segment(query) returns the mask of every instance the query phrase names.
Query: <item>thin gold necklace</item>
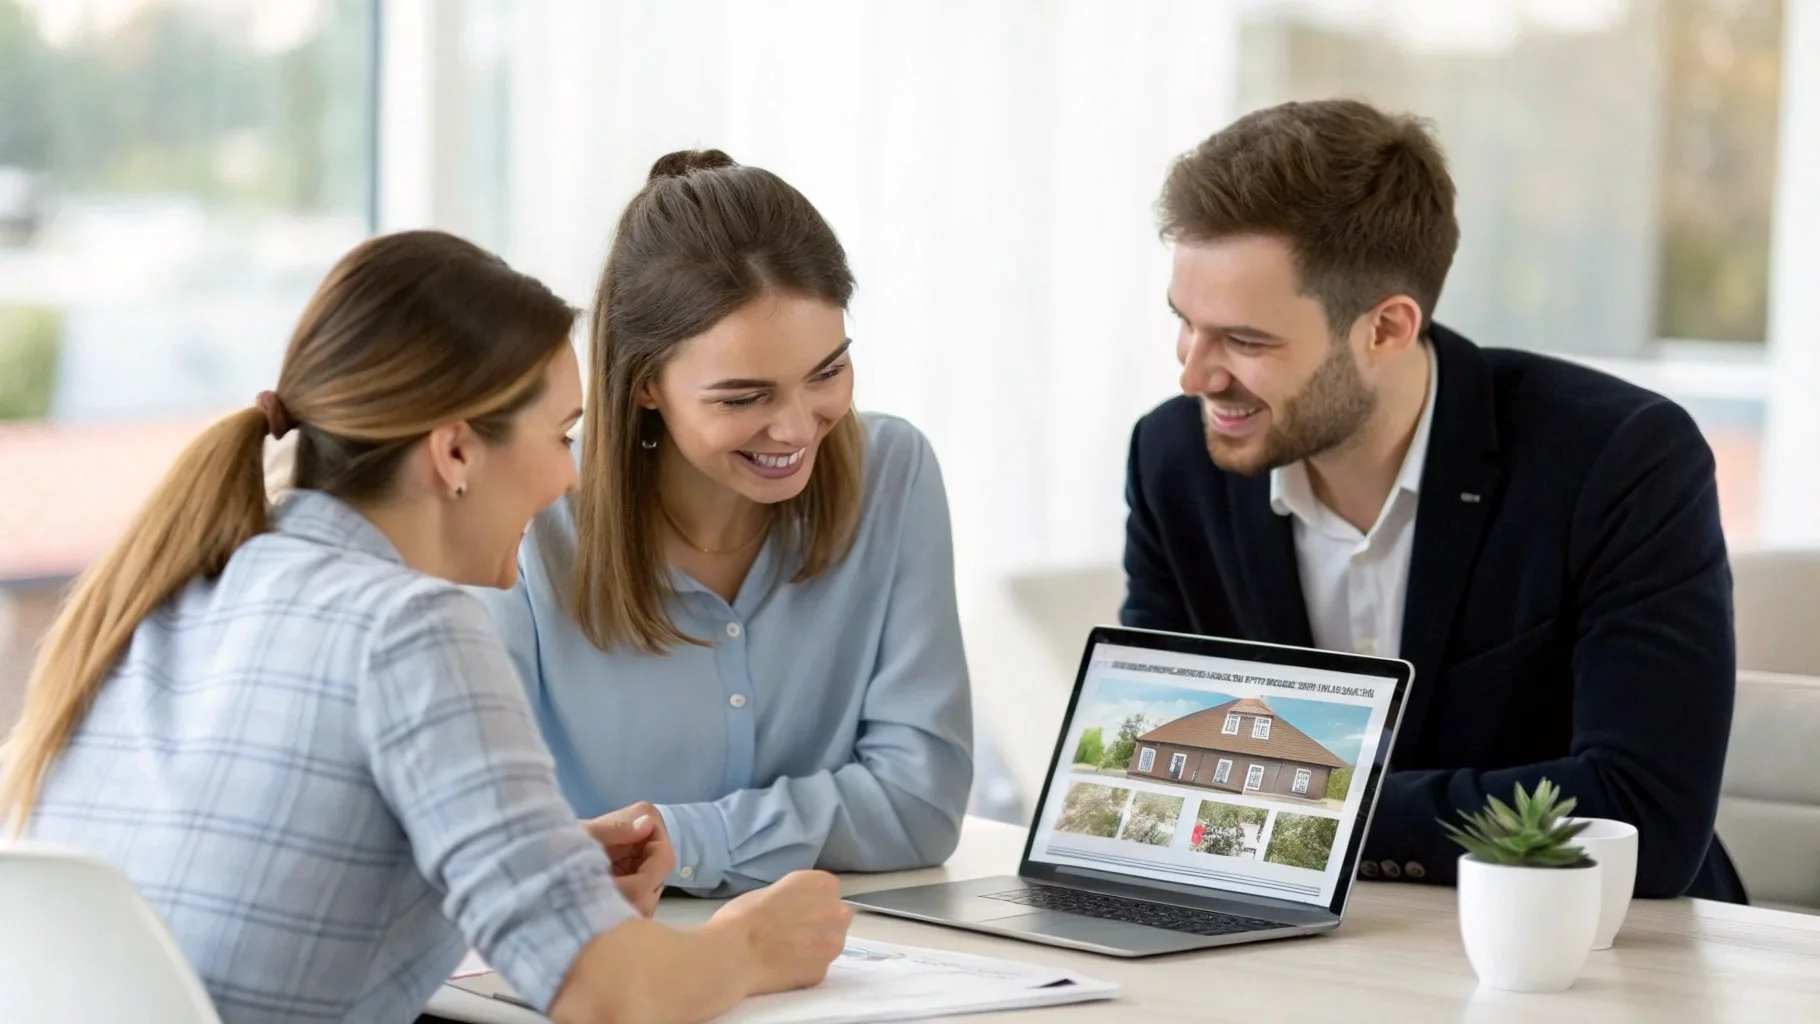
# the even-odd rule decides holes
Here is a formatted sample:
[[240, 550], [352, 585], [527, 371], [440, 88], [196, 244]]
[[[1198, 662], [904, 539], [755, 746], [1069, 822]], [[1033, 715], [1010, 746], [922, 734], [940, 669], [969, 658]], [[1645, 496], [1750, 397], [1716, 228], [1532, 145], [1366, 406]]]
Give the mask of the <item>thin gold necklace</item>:
[[701, 553], [709, 555], [727, 555], [742, 552], [761, 539], [770, 531], [772, 514], [768, 509], [765, 520], [760, 529], [754, 536], [732, 548], [716, 549], [704, 546], [696, 542], [682, 527], [673, 516], [664, 502], [660, 501], [659, 506], [661, 512], [671, 527], [684, 542]]

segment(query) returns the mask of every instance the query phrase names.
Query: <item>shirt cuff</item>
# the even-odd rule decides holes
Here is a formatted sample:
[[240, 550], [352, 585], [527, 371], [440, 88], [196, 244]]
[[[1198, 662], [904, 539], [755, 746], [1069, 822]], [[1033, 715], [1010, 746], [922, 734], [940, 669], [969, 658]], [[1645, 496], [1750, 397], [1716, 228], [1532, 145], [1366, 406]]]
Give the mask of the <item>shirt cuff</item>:
[[673, 805], [657, 805], [667, 833], [676, 851], [677, 865], [664, 883], [703, 896], [721, 886], [730, 867], [730, 852], [724, 820], [719, 810], [711, 802]]

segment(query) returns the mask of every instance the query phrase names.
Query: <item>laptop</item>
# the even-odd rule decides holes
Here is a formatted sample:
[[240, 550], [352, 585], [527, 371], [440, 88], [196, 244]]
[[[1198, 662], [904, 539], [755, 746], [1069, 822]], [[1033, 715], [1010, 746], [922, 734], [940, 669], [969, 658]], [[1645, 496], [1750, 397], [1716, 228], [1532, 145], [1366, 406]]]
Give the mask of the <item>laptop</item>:
[[1407, 661], [1152, 631], [1099, 626], [1091, 631], [1017, 875], [899, 888], [853, 895], [846, 902], [864, 910], [1103, 954], [1131, 957], [1319, 934], [1340, 925], [1413, 670]]

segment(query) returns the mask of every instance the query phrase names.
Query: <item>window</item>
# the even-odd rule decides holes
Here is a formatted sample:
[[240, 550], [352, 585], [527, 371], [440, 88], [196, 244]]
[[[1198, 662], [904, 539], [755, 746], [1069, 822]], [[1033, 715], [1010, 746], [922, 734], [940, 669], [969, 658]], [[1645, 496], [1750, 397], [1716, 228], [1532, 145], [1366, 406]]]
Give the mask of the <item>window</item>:
[[1311, 780], [1311, 772], [1307, 769], [1296, 769], [1292, 790], [1295, 794], [1307, 794]]
[[1460, 246], [1435, 316], [1483, 344], [1550, 350], [1601, 361], [1604, 367], [1684, 402], [1714, 447], [1726, 532], [1735, 541], [1750, 541], [1759, 530], [1759, 470], [1767, 412], [1763, 395], [1739, 394], [1735, 382], [1759, 365], [1768, 323], [1771, 239], [1784, 81], [1795, 76], [1785, 65], [1788, 0], [1704, 0], [1467, 4], [1446, 0], [1256, 0], [1239, 18], [1237, 108], [1242, 111], [1294, 99], [1353, 95], [1432, 118], [1459, 186]]
[[1222, 733], [1229, 735], [1235, 735], [1239, 733], [1241, 722], [1241, 716], [1236, 713], [1228, 713], [1225, 718]]
[[32, 497], [0, 501], [0, 618], [16, 625], [0, 631], [0, 717], [27, 672], [29, 655], [60, 589], [111, 543], [172, 458], [203, 425], [271, 386], [296, 317], [330, 265], [374, 229], [376, 0], [135, 0], [123, 3], [0, 0], [0, 422], [0, 494]]
[[25, 375], [7, 374], [0, 419], [49, 419], [66, 426], [136, 418], [208, 417], [243, 405], [271, 383], [296, 316], [328, 266], [373, 229], [375, 0], [148, 0], [103, 6], [54, 0], [0, 0], [0, 108], [8, 112], [0, 138], [0, 216], [8, 227], [0, 241], [0, 363], [31, 367]]
[[1256, 740], [1268, 740], [1270, 732], [1271, 719], [1264, 717], [1259, 717], [1254, 720], [1252, 732], [1252, 738]]
[[1173, 753], [1171, 760], [1168, 774], [1171, 779], [1181, 780], [1187, 759], [1186, 753]]
[[1347, 4], [1263, 0], [1251, 6], [1240, 27], [1239, 108], [1245, 110], [1291, 99], [1354, 95], [1433, 118], [1460, 187], [1461, 247], [1436, 316], [1496, 344], [1616, 356], [1640, 356], [1659, 339], [1762, 342], [1766, 335], [1770, 229], [1779, 127], [1784, 0], [1691, 0], [1574, 4], [1474, 5], [1472, 17], [1451, 0], [1361, 0]]
[[1245, 786], [1246, 792], [1260, 789], [1263, 781], [1264, 769], [1263, 765], [1253, 764], [1248, 769]]
[[1156, 751], [1152, 748], [1145, 747], [1140, 749], [1138, 768], [1139, 772], [1149, 772], [1153, 770]]
[[1227, 758], [1220, 758], [1216, 766], [1213, 781], [1217, 784], [1225, 784], [1229, 783], [1230, 773], [1234, 762]]

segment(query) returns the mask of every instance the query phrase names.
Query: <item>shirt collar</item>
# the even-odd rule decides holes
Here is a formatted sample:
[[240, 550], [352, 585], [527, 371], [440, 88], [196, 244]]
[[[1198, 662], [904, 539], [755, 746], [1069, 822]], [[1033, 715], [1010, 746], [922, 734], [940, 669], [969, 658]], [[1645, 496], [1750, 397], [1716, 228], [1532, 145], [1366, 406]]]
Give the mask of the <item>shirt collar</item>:
[[274, 512], [273, 519], [277, 532], [333, 547], [359, 552], [401, 565], [405, 562], [397, 549], [379, 528], [350, 505], [324, 492], [298, 489], [287, 496]]
[[[1402, 491], [1417, 496], [1425, 464], [1438, 392], [1438, 363], [1431, 344], [1423, 343], [1430, 373], [1424, 405], [1409, 446], [1392, 490], [1391, 497]], [[1314, 520], [1316, 502], [1304, 461], [1299, 460], [1289, 465], [1272, 469], [1270, 476], [1270, 502], [1273, 512], [1279, 515], [1294, 515], [1305, 523]]]

